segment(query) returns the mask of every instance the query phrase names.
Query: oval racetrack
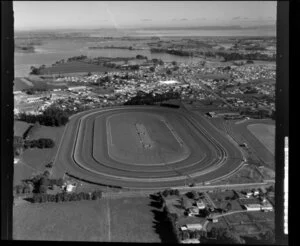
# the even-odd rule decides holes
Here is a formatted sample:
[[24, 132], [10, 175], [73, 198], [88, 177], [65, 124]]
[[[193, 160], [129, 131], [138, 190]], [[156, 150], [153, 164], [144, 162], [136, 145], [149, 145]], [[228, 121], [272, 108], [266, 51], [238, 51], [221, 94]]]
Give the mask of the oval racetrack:
[[86, 181], [106, 185], [130, 188], [162, 188], [182, 186], [192, 182], [199, 183], [211, 181], [222, 177], [235, 170], [241, 165], [242, 159], [241, 152], [225, 137], [214, 127], [199, 115], [190, 114], [180, 109], [175, 109], [150, 106], [127, 106], [121, 107], [98, 109], [80, 113], [72, 117], [65, 130], [55, 161], [55, 176], [61, 176], [65, 173]]

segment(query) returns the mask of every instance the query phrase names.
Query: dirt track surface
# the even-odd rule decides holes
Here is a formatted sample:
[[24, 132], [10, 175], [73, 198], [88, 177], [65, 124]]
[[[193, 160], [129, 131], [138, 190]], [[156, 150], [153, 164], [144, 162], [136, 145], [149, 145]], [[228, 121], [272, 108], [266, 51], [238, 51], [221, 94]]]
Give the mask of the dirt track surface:
[[[241, 152], [223, 135], [207, 121], [198, 115], [188, 113], [179, 109], [173, 109], [145, 106], [126, 106], [93, 110], [74, 115], [68, 124], [61, 143], [55, 162], [54, 176], [61, 177], [66, 173], [78, 178], [95, 183], [130, 188], [138, 188], [145, 189], [183, 186], [190, 182], [199, 183], [210, 181], [224, 176], [240, 167], [242, 160]], [[126, 141], [121, 137], [112, 136], [113, 141], [119, 141], [116, 154], [117, 158], [111, 158], [108, 145], [109, 133], [115, 132], [114, 128], [122, 126], [122, 124], [110, 125], [111, 129], [107, 129], [107, 119], [111, 116], [115, 117], [126, 112], [131, 117], [150, 113], [166, 119], [174, 131], [174, 138], [181, 139], [183, 146], [178, 141], [172, 140], [169, 130], [160, 127], [154, 128], [148, 125], [150, 135], [157, 146], [149, 155], [153, 158], [139, 159], [129, 155], [127, 159], [123, 155], [119, 155], [120, 148], [129, 149], [137, 146], [137, 141], [132, 140]], [[159, 138], [159, 131], [156, 135], [152, 132], [161, 130], [165, 133]], [[145, 126], [148, 119], [138, 117]], [[141, 149], [141, 156], [147, 152], [146, 151]], [[118, 128], [120, 134], [127, 134]], [[128, 128], [123, 130], [128, 131]], [[176, 152], [176, 155], [171, 154]]]

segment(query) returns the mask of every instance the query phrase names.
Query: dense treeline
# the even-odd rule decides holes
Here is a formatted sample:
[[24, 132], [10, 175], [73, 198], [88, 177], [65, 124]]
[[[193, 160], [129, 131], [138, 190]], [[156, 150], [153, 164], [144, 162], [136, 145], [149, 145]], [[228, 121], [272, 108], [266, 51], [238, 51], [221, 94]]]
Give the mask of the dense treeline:
[[52, 139], [44, 138], [39, 138], [41, 139], [33, 140], [25, 140], [24, 143], [24, 147], [25, 149], [30, 148], [53, 148], [55, 144], [53, 140]]
[[180, 50], [171, 49], [157, 48], [152, 48], [151, 47], [150, 52], [155, 53], [164, 53], [180, 56], [193, 56], [193, 53], [188, 51]]
[[37, 203], [54, 202], [67, 202], [72, 201], [91, 200], [96, 200], [101, 198], [102, 196], [102, 192], [100, 191], [93, 191], [95, 192], [87, 193], [83, 192], [77, 193], [68, 193], [64, 192], [56, 194], [35, 194], [31, 199], [33, 203]]
[[77, 61], [81, 61], [86, 59], [89, 57], [82, 55], [78, 56], [76, 56], [68, 58], [67, 61], [68, 62]]
[[18, 119], [22, 121], [24, 121], [28, 123], [33, 123], [38, 122], [42, 125], [49, 126], [60, 126], [65, 125], [68, 121], [68, 114], [61, 109], [57, 107], [49, 107], [41, 114], [37, 115], [22, 113], [19, 114]]
[[47, 67], [45, 65], [41, 65], [40, 67], [31, 66], [30, 69], [31, 70], [30, 73], [32, 75], [40, 75], [42, 71], [43, 70]]
[[254, 110], [246, 108], [245, 108], [241, 110], [240, 109], [240, 114], [245, 116], [249, 116], [253, 118], [263, 119], [264, 118], [270, 118], [275, 119], [275, 112], [273, 109], [272, 111], [265, 109], [260, 109]]
[[180, 105], [178, 105], [167, 103], [160, 103], [160, 106], [174, 108], [180, 108]]
[[272, 61], [276, 61], [276, 54], [272, 55], [274, 56], [269, 56], [269, 55], [257, 52], [253, 53], [249, 53], [245, 54], [236, 52], [232, 52], [216, 51], [215, 52], [211, 51], [207, 51], [205, 52], [200, 52], [201, 55], [204, 55], [210, 57], [214, 57], [219, 56], [224, 58], [224, 61], [244, 60], [259, 60]]
[[[247, 54], [236, 52], [228, 52], [220, 50], [218, 51], [210, 50], [208, 51], [201, 51], [195, 52], [201, 55], [203, 55], [209, 57], [223, 57], [225, 61], [244, 60], [257, 60], [272, 61], [276, 61], [276, 54], [272, 55], [272, 56], [258, 52], [252, 53], [247, 53]], [[152, 48], [149, 50], [153, 53], [165, 53], [180, 56], [195, 56], [194, 52], [181, 50], [172, 49], [160, 48]], [[256, 47], [254, 48], [250, 48], [247, 50], [253, 50], [262, 51], [265, 49]]]
[[172, 99], [178, 99], [180, 98], [180, 94], [177, 92], [168, 92], [161, 94], [157, 94], [153, 95], [152, 92], [148, 93], [145, 93], [141, 91], [139, 91], [136, 96], [132, 98], [128, 101], [123, 104], [126, 105], [153, 105], [154, 103], [161, 102]]
[[35, 88], [37, 87], [33, 88], [23, 89], [22, 92], [26, 93], [28, 95], [33, 95], [37, 93], [48, 91], [48, 89], [46, 88]]
[[148, 60], [148, 57], [147, 56], [139, 55], [140, 54], [136, 55], [136, 59], [144, 59]]

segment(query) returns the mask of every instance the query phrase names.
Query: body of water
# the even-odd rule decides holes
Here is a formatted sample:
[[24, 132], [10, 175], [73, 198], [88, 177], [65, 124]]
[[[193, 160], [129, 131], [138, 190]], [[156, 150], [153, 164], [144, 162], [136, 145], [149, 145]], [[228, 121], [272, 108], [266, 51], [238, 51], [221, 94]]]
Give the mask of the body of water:
[[[105, 49], [88, 49], [89, 46], [106, 46], [110, 45], [115, 46], [124, 46], [143, 47], [148, 48], [146, 43], [150, 40], [132, 41], [109, 40], [100, 42], [89, 42], [74, 38], [74, 40], [64, 39], [44, 40], [43, 44], [35, 47], [37, 52], [33, 53], [15, 53], [15, 77], [27, 76], [30, 71], [30, 66], [50, 65], [61, 59], [66, 59], [73, 56], [84, 55], [91, 57], [134, 57], [138, 54], [146, 56], [150, 59], [156, 58], [165, 61], [190, 62], [195, 61], [195, 58], [183, 57], [166, 54], [151, 54], [149, 50]], [[123, 36], [138, 37], [149, 37], [156, 36], [161, 38], [172, 37], [189, 37], [194, 36], [203, 37], [242, 36], [276, 36], [274, 30], [267, 29], [227, 30], [196, 30], [185, 29], [181, 30], [121, 30], [107, 31], [103, 30], [89, 34], [92, 37], [119, 37]]]
[[[85, 55], [89, 57], [134, 57], [139, 54], [148, 57], [149, 60], [154, 58], [161, 59], [166, 62], [172, 61], [183, 62], [191, 62], [196, 60], [188, 57], [181, 57], [168, 54], [159, 53], [155, 54], [151, 53], [148, 49], [140, 50], [114, 49], [88, 49], [89, 46], [95, 46], [95, 43], [91, 43], [66, 40], [62, 39], [63, 40], [49, 40], [42, 45], [36, 47], [36, 53], [15, 53], [15, 77], [20, 77], [27, 76], [30, 71], [30, 66], [50, 65], [61, 59], [66, 59], [73, 56]], [[101, 45], [118, 45], [108, 41]], [[121, 45], [126, 46], [124, 43]], [[100, 44], [98, 42], [96, 45]]]

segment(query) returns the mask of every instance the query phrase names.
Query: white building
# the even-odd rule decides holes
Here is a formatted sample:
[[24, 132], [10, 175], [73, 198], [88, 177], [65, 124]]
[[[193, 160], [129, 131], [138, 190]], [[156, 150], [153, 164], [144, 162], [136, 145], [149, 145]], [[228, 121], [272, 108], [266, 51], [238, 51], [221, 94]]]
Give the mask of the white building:
[[198, 223], [194, 223], [196, 224], [186, 224], [187, 231], [188, 230], [194, 231], [197, 230], [202, 230], [202, 225]]
[[259, 204], [248, 204], [243, 206], [245, 207], [247, 211], [260, 211], [261, 209], [261, 205]]
[[74, 87], [68, 87], [68, 90], [73, 91], [86, 90], [86, 86], [78, 86]]
[[200, 209], [205, 209], [205, 205], [203, 201], [202, 200], [199, 202], [200, 201], [196, 202], [196, 204], [199, 210]]

